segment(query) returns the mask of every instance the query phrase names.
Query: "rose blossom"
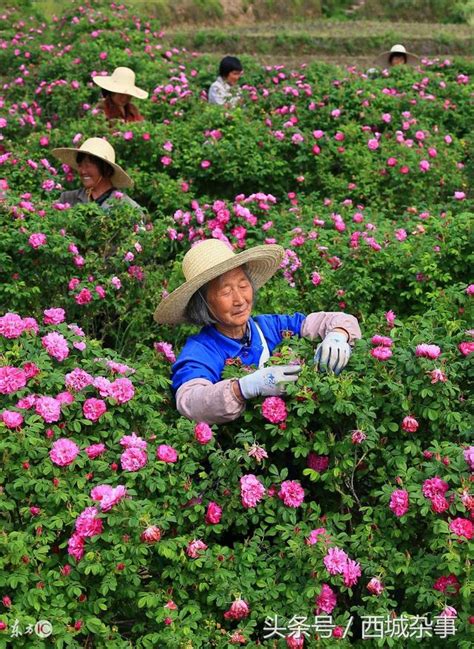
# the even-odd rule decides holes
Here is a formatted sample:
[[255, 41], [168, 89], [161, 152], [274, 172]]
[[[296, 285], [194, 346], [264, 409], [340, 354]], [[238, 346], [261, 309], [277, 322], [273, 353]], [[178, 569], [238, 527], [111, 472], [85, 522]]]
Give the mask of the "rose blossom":
[[208, 506], [206, 513], [205, 520], [207, 524], [217, 524], [220, 522], [222, 515], [222, 508], [215, 502], [211, 501]]
[[195, 425], [194, 432], [194, 437], [201, 445], [205, 445], [212, 440], [213, 435], [212, 431], [208, 424], [200, 422]]
[[265, 493], [265, 488], [253, 473], [240, 477], [241, 500], [242, 504], [245, 508], [252, 508], [256, 506], [258, 502], [262, 499]]
[[419, 425], [418, 421], [413, 417], [411, 416], [406, 416], [403, 420], [401, 426], [404, 431], [409, 432], [414, 432], [418, 429]]
[[378, 596], [384, 591], [384, 587], [382, 583], [376, 578], [372, 578], [367, 585], [367, 589], [368, 589], [370, 593]]
[[259, 463], [264, 459], [269, 457], [265, 449], [257, 444], [253, 444], [248, 451], [247, 455], [250, 457], [254, 457], [258, 464]]
[[290, 480], [282, 482], [278, 496], [282, 500], [286, 506], [296, 508], [300, 506], [304, 500], [304, 490], [301, 486], [298, 481]]
[[250, 608], [246, 601], [239, 598], [232, 603], [228, 611], [224, 612], [224, 618], [234, 620], [240, 620], [247, 617], [250, 613]]
[[321, 589], [320, 594], [316, 597], [315, 601], [316, 605], [316, 615], [320, 615], [322, 612], [327, 614], [331, 614], [337, 603], [336, 595], [332, 589], [328, 584], [323, 583]]
[[25, 329], [25, 322], [18, 314], [9, 312], [4, 315], [0, 317], [0, 335], [6, 338], [10, 339], [14, 339], [18, 337], [22, 334]]
[[13, 411], [5, 410], [1, 413], [0, 417], [4, 424], [7, 428], [12, 429], [19, 427], [23, 424], [24, 418], [20, 413]]
[[78, 534], [83, 537], [91, 537], [101, 533], [103, 531], [101, 518], [97, 518], [98, 510], [94, 507], [88, 507], [77, 517], [75, 524], [75, 529]]
[[208, 547], [203, 541], [199, 540], [192, 540], [188, 545], [186, 549], [187, 555], [191, 558], [198, 558], [201, 552], [204, 552]]
[[394, 490], [391, 495], [389, 507], [394, 513], [398, 517], [402, 517], [407, 513], [409, 506], [409, 496], [407, 490]]
[[458, 348], [461, 353], [465, 356], [467, 356], [472, 353], [474, 352], [474, 342], [469, 341], [466, 341], [459, 343]]
[[449, 484], [437, 476], [433, 477], [435, 478], [428, 479], [424, 481], [422, 488], [423, 495], [427, 498], [432, 499], [435, 495], [439, 494], [443, 495], [449, 488]]
[[265, 398], [261, 405], [263, 417], [272, 423], [279, 423], [284, 422], [287, 418], [287, 411], [285, 402], [279, 397], [275, 396]]
[[[318, 528], [313, 530], [312, 530], [306, 540], [306, 544], [309, 545], [313, 545], [320, 541], [327, 534], [325, 528]], [[319, 538], [321, 535], [321, 539]]]
[[154, 342], [154, 348], [156, 352], [163, 355], [167, 361], [173, 363], [176, 361], [176, 357], [173, 351], [172, 345], [168, 343], [164, 342]]
[[135, 393], [133, 385], [131, 381], [127, 378], [123, 377], [124, 378], [119, 378], [112, 382], [109, 387], [109, 396], [116, 400], [118, 404], [123, 404], [127, 402], [132, 399]]
[[85, 371], [79, 368], [75, 368], [73, 371], [65, 375], [65, 384], [68, 389], [73, 390], [77, 392], [88, 386], [92, 384], [94, 380], [92, 376]]
[[345, 565], [346, 565], [349, 559], [348, 555], [341, 549], [336, 547], [329, 548], [327, 553], [323, 560], [323, 562], [329, 574], [334, 575], [343, 573]]
[[360, 444], [365, 440], [367, 436], [366, 435], [363, 431], [357, 430], [355, 430], [351, 432], [351, 439], [353, 444]]
[[166, 463], [173, 463], [177, 462], [178, 458], [178, 454], [174, 448], [168, 445], [162, 444], [157, 448], [156, 455], [157, 459]]
[[464, 450], [463, 454], [464, 458], [468, 465], [471, 471], [474, 471], [474, 446], [471, 446]]
[[122, 484], [114, 488], [109, 485], [99, 485], [92, 489], [90, 495], [93, 500], [99, 501], [101, 510], [104, 511], [109, 511], [112, 507], [120, 502], [126, 495], [126, 489]]
[[106, 449], [104, 444], [102, 443], [97, 443], [99, 444], [95, 444], [88, 446], [85, 450], [86, 454], [88, 455], [89, 459], [94, 459], [98, 457], [104, 453]]
[[54, 442], [49, 454], [52, 461], [59, 466], [66, 466], [72, 463], [80, 452], [80, 450], [77, 444], [68, 438], [60, 438]]
[[68, 553], [72, 556], [78, 561], [83, 557], [84, 553], [84, 549], [85, 541], [83, 537], [77, 533], [74, 533], [70, 538], [68, 542]]
[[378, 360], [383, 361], [387, 360], [392, 356], [392, 352], [390, 348], [381, 345], [374, 348], [370, 350], [370, 355]]
[[460, 588], [460, 584], [456, 576], [452, 574], [446, 576], [442, 576], [434, 583], [433, 588], [441, 592], [446, 595], [456, 595]]
[[387, 347], [391, 347], [393, 343], [393, 340], [389, 337], [376, 334], [371, 339], [371, 343], [375, 345], [381, 345]]
[[431, 382], [432, 384], [436, 384], [438, 382], [445, 382], [447, 381], [447, 377], [445, 373], [440, 369], [439, 368], [435, 368], [434, 370], [428, 372], [431, 378]]
[[359, 563], [349, 558], [343, 569], [344, 583], [347, 587], [352, 587], [357, 583], [358, 579], [361, 575], [361, 568]]
[[453, 533], [459, 536], [464, 536], [469, 541], [474, 535], [474, 524], [470, 520], [459, 517], [457, 517], [450, 522], [449, 526], [449, 530]]
[[62, 335], [56, 332], [52, 332], [42, 337], [42, 345], [46, 350], [50, 356], [61, 362], [67, 358], [69, 354], [69, 349], [68, 344], [66, 338]]
[[127, 435], [123, 436], [120, 440], [121, 445], [127, 448], [137, 448], [143, 450], [147, 449], [147, 442], [141, 436], [137, 436], [135, 432], [132, 432], [132, 435]]
[[25, 372], [21, 369], [10, 366], [0, 367], [0, 394], [11, 394], [21, 389], [26, 386], [27, 380]]
[[147, 456], [146, 452], [140, 449], [134, 447], [130, 447], [125, 450], [122, 454], [120, 460], [123, 471], [124, 470], [132, 472], [137, 471], [144, 467], [147, 463]]
[[60, 308], [52, 308], [44, 310], [44, 314], [43, 323], [46, 325], [51, 325], [49, 324], [56, 325], [62, 323], [65, 319], [65, 313], [64, 309]]
[[107, 410], [105, 402], [103, 400], [94, 398], [90, 398], [85, 400], [83, 404], [83, 416], [91, 421], [97, 421]]
[[61, 415], [60, 403], [55, 399], [51, 397], [47, 396], [38, 397], [35, 402], [35, 409], [36, 413], [42, 417], [46, 423], [53, 423], [59, 420]]
[[47, 241], [47, 238], [45, 234], [41, 233], [34, 233], [32, 234], [31, 234], [28, 240], [29, 245], [33, 248], [36, 249], [45, 245]]
[[416, 356], [420, 357], [424, 357], [432, 359], [436, 359], [441, 354], [441, 350], [439, 346], [435, 345], [427, 344], [421, 344], [416, 346]]
[[142, 533], [140, 537], [141, 540], [146, 543], [154, 543], [158, 542], [161, 538], [161, 530], [155, 525], [151, 525], [146, 528]]
[[323, 455], [319, 455], [313, 452], [310, 452], [307, 458], [307, 466], [311, 469], [320, 473], [322, 473], [328, 469], [329, 463], [329, 456]]
[[35, 377], [36, 375], [40, 373], [40, 369], [35, 363], [31, 362], [25, 362], [23, 365], [23, 369], [28, 380]]

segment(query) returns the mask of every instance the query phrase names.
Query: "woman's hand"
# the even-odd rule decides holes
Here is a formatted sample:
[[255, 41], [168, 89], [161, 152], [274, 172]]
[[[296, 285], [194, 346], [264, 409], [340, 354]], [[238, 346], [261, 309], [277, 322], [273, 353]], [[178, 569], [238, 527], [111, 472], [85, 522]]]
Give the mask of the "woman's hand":
[[348, 363], [351, 352], [351, 348], [347, 341], [348, 337], [346, 332], [341, 329], [333, 331], [326, 335], [322, 342], [317, 347], [314, 357], [314, 363], [319, 371], [326, 371], [329, 369], [333, 371], [335, 375], [338, 375]]
[[245, 400], [259, 396], [277, 396], [285, 393], [286, 383], [296, 382], [301, 369], [301, 365], [283, 365], [281, 366], [271, 366], [260, 369], [239, 379], [238, 383], [242, 395]]

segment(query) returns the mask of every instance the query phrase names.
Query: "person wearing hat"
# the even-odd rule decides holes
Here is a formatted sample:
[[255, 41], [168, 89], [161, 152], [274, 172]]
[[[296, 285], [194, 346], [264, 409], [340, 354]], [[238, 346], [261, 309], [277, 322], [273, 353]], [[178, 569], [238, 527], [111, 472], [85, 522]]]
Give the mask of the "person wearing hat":
[[385, 68], [390, 67], [394, 67], [400, 65], [415, 65], [418, 61], [420, 57], [408, 52], [404, 46], [400, 44], [396, 44], [389, 50], [391, 51], [384, 52], [378, 57], [377, 62], [378, 66]]
[[[198, 243], [185, 254], [182, 265], [185, 282], [160, 302], [153, 316], [161, 324], [193, 323], [202, 327], [199, 333], [188, 338], [178, 358], [172, 367], [172, 387], [179, 413], [192, 420], [212, 424], [234, 420], [242, 414], [248, 399], [264, 396], [284, 394], [286, 385], [297, 380], [301, 367], [297, 365], [265, 366], [271, 355], [282, 341], [284, 332], [312, 339], [323, 338], [315, 353], [315, 363], [319, 370], [329, 369], [338, 375], [348, 362], [352, 343], [362, 335], [355, 316], [337, 312], [297, 313], [290, 315], [261, 315], [252, 317], [251, 313], [257, 290], [277, 272], [284, 257], [284, 249], [277, 245], [260, 245], [236, 254], [229, 245], [217, 239], [209, 239]], [[221, 375], [227, 360], [240, 358], [244, 365], [255, 365], [259, 368], [239, 379], [222, 380]]]
[[77, 171], [83, 186], [78, 189], [61, 192], [59, 202], [68, 203], [72, 206], [83, 203], [95, 202], [104, 209], [109, 209], [111, 205], [110, 200], [118, 198], [143, 213], [141, 206], [124, 193], [119, 191], [116, 196], [116, 191], [133, 186], [133, 182], [126, 172], [115, 162], [115, 150], [106, 139], [94, 137], [88, 139], [78, 148], [54, 148], [51, 153], [62, 162], [68, 165]]
[[107, 120], [121, 120], [125, 122], [136, 122], [143, 121], [144, 118], [136, 107], [131, 101], [131, 97], [135, 97], [139, 99], [147, 99], [148, 93], [135, 85], [135, 73], [129, 67], [117, 67], [110, 76], [97, 76], [93, 77], [93, 82], [101, 88], [104, 99], [99, 103], [98, 107], [104, 114]]

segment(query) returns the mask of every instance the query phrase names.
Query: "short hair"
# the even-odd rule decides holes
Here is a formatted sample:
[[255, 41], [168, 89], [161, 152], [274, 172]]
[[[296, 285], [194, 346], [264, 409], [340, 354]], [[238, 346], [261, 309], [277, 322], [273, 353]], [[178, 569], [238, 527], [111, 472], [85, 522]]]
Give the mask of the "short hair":
[[406, 53], [399, 51], [394, 51], [396, 52], [391, 52], [389, 56], [389, 64], [391, 64], [394, 57], [398, 56], [402, 56], [404, 58], [404, 62], [407, 63], [407, 57]]
[[76, 161], [78, 165], [87, 157], [98, 167], [101, 174], [105, 178], [110, 178], [114, 175], [114, 170], [112, 166], [104, 160], [93, 155], [83, 151], [79, 151], [76, 156]]
[[[190, 322], [201, 327], [216, 324], [217, 322], [213, 315], [212, 316], [206, 301], [210, 281], [194, 293], [190, 299], [186, 307], [185, 312], [186, 319]], [[252, 287], [253, 298], [252, 303], [252, 309], [255, 304], [257, 294], [257, 290], [253, 279], [249, 273], [245, 264], [242, 267], [245, 274]]]
[[243, 67], [240, 61], [237, 57], [229, 56], [225, 56], [221, 61], [219, 67], [219, 74], [222, 78], [226, 78], [231, 72], [236, 71], [242, 72]]

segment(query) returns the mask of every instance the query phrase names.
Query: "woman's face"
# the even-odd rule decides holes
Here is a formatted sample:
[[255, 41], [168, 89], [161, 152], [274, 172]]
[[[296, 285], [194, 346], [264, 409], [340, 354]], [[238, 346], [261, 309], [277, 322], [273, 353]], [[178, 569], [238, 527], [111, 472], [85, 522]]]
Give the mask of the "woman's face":
[[252, 286], [243, 269], [240, 267], [227, 272], [211, 281], [208, 288], [206, 299], [211, 309], [213, 315], [215, 316], [219, 323], [230, 329], [244, 326], [247, 322], [250, 316], [253, 302], [253, 291]]
[[119, 107], [123, 107], [127, 105], [130, 101], [131, 97], [129, 94], [120, 93], [116, 93], [112, 92], [110, 96], [111, 96], [112, 103]]
[[393, 66], [402, 65], [406, 63], [406, 59], [404, 55], [405, 54], [396, 54], [391, 57], [390, 64], [393, 68]]
[[101, 173], [98, 165], [94, 158], [86, 154], [78, 165], [78, 173], [84, 188], [89, 189], [95, 187], [99, 181], [101, 177]]
[[225, 80], [229, 85], [233, 86], [237, 84], [239, 80], [243, 73], [243, 71], [232, 70], [227, 76]]

